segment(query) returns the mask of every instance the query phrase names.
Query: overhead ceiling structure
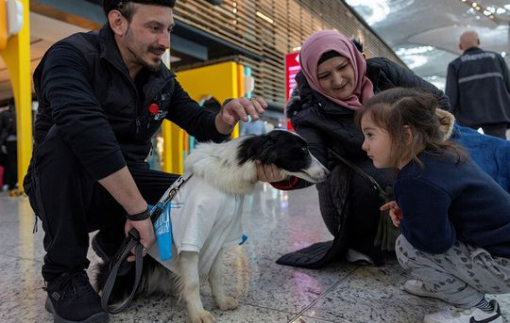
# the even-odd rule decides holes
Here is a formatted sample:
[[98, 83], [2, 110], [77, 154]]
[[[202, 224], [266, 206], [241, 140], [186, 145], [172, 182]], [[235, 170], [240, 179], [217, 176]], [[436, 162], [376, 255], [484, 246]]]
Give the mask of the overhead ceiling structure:
[[[57, 41], [77, 32], [87, 32], [91, 30], [97, 30], [104, 24], [105, 19], [101, 4], [103, 0], [76, 0], [72, 1], [66, 0], [30, 0], [30, 41], [31, 73], [36, 68], [46, 51]], [[262, 60], [262, 57], [233, 44], [222, 40], [194, 27], [177, 20], [176, 25], [172, 34], [171, 41], [172, 52], [168, 59], [174, 69], [206, 60], [212, 60], [225, 56], [241, 54], [256, 60]], [[13, 96], [9, 75], [5, 64], [0, 56], [0, 108], [6, 105]], [[217, 4], [222, 1], [212, 1]]]
[[[35, 13], [30, 13], [31, 28], [30, 33], [31, 37], [30, 41], [31, 59], [31, 72], [35, 69], [44, 54], [51, 45], [57, 41], [73, 33], [88, 31], [75, 25], [54, 19]], [[0, 101], [13, 97], [9, 74], [4, 61], [0, 58]]]
[[509, 32], [510, 12], [510, 1], [496, 0], [388, 0], [345, 0], [397, 54], [414, 72], [444, 90], [448, 63], [461, 54], [458, 45], [460, 35], [467, 30], [475, 30], [480, 36], [482, 49], [498, 52], [504, 56], [506, 61], [510, 65], [510, 36]]

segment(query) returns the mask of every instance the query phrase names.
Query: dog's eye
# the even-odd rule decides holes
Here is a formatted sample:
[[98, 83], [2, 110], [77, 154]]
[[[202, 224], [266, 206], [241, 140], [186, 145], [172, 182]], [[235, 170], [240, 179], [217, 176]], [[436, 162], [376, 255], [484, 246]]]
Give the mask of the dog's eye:
[[308, 152], [308, 148], [306, 146], [301, 148], [303, 152], [307, 153]]

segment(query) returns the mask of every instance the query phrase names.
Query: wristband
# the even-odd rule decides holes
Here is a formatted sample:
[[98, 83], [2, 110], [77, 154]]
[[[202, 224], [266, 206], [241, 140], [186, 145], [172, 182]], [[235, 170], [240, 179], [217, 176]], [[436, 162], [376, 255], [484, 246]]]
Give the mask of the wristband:
[[131, 221], [139, 221], [144, 220], [149, 218], [151, 214], [150, 215], [150, 210], [148, 207], [146, 210], [137, 214], [133, 214], [133, 215], [126, 214], [126, 217]]

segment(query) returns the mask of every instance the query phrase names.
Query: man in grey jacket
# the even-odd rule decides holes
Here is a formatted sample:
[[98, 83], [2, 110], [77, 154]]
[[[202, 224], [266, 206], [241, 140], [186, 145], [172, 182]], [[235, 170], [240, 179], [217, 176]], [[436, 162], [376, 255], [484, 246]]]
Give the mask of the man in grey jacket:
[[506, 130], [510, 124], [510, 81], [508, 68], [502, 56], [496, 52], [486, 51], [479, 48], [480, 42], [478, 35], [475, 31], [465, 31], [460, 38], [459, 48], [463, 51], [462, 55], [450, 63], [448, 67], [447, 80], [445, 91], [450, 100], [452, 111], [460, 125], [467, 126], [475, 129], [482, 128], [485, 134], [506, 139]]

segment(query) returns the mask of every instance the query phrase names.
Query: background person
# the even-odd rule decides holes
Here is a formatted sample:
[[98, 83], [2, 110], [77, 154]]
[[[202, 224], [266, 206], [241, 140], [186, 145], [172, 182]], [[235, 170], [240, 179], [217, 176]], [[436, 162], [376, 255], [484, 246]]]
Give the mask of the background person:
[[42, 270], [47, 292], [46, 309], [53, 313], [55, 322], [106, 322], [109, 318], [100, 306], [100, 298], [91, 286], [85, 270], [88, 266], [87, 252], [89, 244], [89, 232], [100, 230], [93, 240], [94, 250], [106, 261], [117, 251], [128, 230], [134, 228], [140, 233], [140, 241], [146, 249], [156, 242], [147, 203], [154, 205], [177, 176], [150, 170], [145, 160], [151, 149], [151, 138], [165, 118], [173, 122], [201, 141], [209, 140], [219, 142], [228, 137], [238, 120], [247, 120], [247, 114], [256, 120], [268, 105], [262, 100], [233, 99], [223, 106], [220, 113], [214, 114], [199, 107], [181, 87], [174, 74], [162, 64], [162, 56], [169, 47], [171, 31], [174, 25], [173, 9], [176, 0], [105, 0], [103, 4], [107, 22], [99, 32], [78, 33], [59, 41], [49, 49], [34, 73], [34, 83], [39, 102], [34, 137], [34, 153], [24, 185], [34, 211], [43, 223], [45, 256]]
[[10, 196], [17, 196], [17, 190], [18, 178], [17, 169], [17, 137], [16, 116], [14, 99], [11, 99], [8, 108], [0, 113], [0, 146], [4, 168], [4, 182], [7, 186]]
[[503, 57], [498, 53], [479, 49], [480, 41], [478, 35], [475, 31], [467, 31], [460, 36], [459, 47], [464, 53], [448, 65], [447, 79], [445, 91], [450, 100], [452, 111], [460, 125], [467, 126], [475, 129], [482, 128], [485, 134], [506, 139], [506, 131], [510, 123], [510, 80], [508, 68]]
[[395, 249], [399, 263], [419, 280], [406, 282], [405, 290], [415, 295], [439, 298], [456, 307], [425, 316], [424, 323], [503, 322], [498, 302], [486, 300], [485, 294], [501, 294], [510, 292], [510, 195], [488, 175], [469, 159], [468, 155], [459, 145], [442, 139], [441, 121], [436, 112], [439, 107], [437, 99], [430, 94], [411, 89], [397, 88], [379, 93], [367, 102], [360, 123], [365, 139], [362, 146], [376, 168], [391, 168], [398, 172], [393, 188], [395, 201], [384, 205], [383, 209], [389, 208], [394, 224], [400, 227], [401, 234], [397, 240]]

